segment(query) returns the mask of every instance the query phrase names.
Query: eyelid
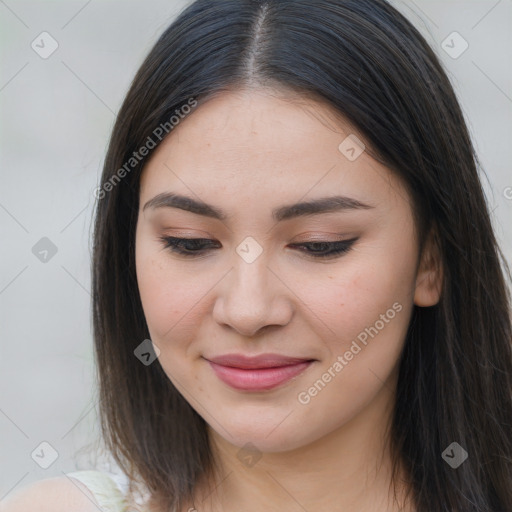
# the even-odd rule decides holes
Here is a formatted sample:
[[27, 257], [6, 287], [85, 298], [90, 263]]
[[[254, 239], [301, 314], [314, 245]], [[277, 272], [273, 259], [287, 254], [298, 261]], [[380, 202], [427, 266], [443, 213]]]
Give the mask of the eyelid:
[[[164, 231], [164, 236], [179, 238], [184, 238], [195, 239], [199, 238], [204, 239], [209, 238], [214, 239], [212, 238], [216, 238], [208, 233], [209, 232], [198, 230], [191, 230], [175, 228], [170, 227], [166, 227], [161, 230]], [[165, 232], [167, 231], [171, 231], [173, 232], [167, 235], [166, 236]]]
[[313, 242], [311, 243], [318, 242], [328, 242], [332, 243], [339, 242], [349, 241], [350, 237], [346, 235], [342, 235], [337, 233], [323, 233], [319, 234], [316, 234], [316, 236], [308, 236], [307, 238], [303, 238], [304, 235], [299, 235], [299, 240], [298, 242], [294, 240], [293, 243], [302, 243]]
[[[344, 234], [333, 232], [318, 232], [314, 232], [307, 232], [297, 235], [298, 241], [294, 239], [292, 243], [311, 242], [340, 242], [347, 241], [351, 238], [350, 234]], [[163, 231], [172, 231], [172, 233], [165, 235], [173, 238], [202, 239], [215, 239], [215, 237], [207, 232], [183, 230], [168, 227], [163, 229]], [[307, 236], [307, 238], [302, 238], [303, 236]], [[308, 237], [310, 233], [313, 235]]]
[[[333, 243], [352, 242], [358, 238], [358, 236], [342, 235], [338, 233], [316, 233], [316, 236], [304, 238], [302, 233], [300, 236], [289, 243], [293, 245], [307, 243]], [[161, 239], [170, 238], [174, 239], [178, 238], [188, 240], [200, 240], [206, 242], [219, 243], [214, 237], [206, 233], [202, 234], [191, 233], [190, 231], [173, 231], [173, 234], [165, 234], [158, 238]]]

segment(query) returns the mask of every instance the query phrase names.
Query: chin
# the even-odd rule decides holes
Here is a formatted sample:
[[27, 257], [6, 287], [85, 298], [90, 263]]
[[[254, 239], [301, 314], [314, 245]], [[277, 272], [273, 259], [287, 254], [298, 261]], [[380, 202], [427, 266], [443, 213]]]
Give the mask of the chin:
[[255, 421], [250, 416], [246, 415], [237, 422], [223, 423], [221, 428], [217, 423], [213, 423], [208, 422], [211, 429], [215, 431], [216, 435], [221, 437], [228, 443], [236, 447], [241, 451], [250, 451], [254, 449], [259, 452], [266, 453], [277, 453], [286, 452], [298, 449], [320, 438], [320, 434], [316, 435], [312, 432], [305, 431], [291, 421], [287, 426], [287, 419], [285, 419], [289, 411], [278, 420], [273, 418], [266, 421], [260, 416], [259, 421]]

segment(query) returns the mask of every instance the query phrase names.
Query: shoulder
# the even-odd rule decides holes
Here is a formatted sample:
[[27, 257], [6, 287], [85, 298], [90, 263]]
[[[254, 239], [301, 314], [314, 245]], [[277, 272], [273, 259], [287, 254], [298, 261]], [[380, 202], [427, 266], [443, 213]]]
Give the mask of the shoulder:
[[66, 476], [43, 479], [32, 483], [10, 493], [4, 500], [0, 501], [0, 512], [25, 512], [29, 510], [32, 512], [69, 512], [70, 509], [76, 512], [98, 512], [98, 507], [93, 494], [86, 486], [73, 480]]

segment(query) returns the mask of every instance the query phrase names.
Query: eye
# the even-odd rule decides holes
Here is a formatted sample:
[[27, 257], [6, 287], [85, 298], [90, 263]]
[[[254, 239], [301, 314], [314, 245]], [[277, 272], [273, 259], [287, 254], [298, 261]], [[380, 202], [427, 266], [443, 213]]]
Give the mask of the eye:
[[[219, 244], [210, 239], [192, 238], [183, 238], [164, 236], [159, 238], [163, 243], [165, 248], [171, 250], [171, 252], [190, 257], [196, 257], [203, 256], [208, 248]], [[344, 241], [318, 241], [299, 244], [292, 244], [291, 247], [306, 247], [306, 251], [301, 251], [314, 258], [333, 258], [349, 251], [351, 247], [357, 240], [356, 238]]]
[[357, 240], [356, 238], [344, 241], [335, 241], [331, 242], [327, 241], [318, 241], [292, 245], [292, 247], [304, 247], [308, 248], [307, 253], [315, 258], [333, 258], [349, 251], [351, 247]]
[[171, 250], [172, 252], [191, 257], [196, 257], [204, 254], [205, 246], [211, 245], [212, 240], [197, 238], [198, 239], [190, 238], [182, 238], [165, 236], [160, 238], [164, 244], [164, 247]]

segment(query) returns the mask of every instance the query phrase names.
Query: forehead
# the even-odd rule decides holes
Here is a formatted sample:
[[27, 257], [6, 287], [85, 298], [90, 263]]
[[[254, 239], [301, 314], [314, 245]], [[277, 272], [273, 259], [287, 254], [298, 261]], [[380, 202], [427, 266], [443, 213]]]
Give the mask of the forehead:
[[167, 190], [185, 194], [211, 198], [214, 202], [260, 201], [280, 204], [304, 198], [325, 196], [334, 192], [342, 193], [365, 202], [387, 202], [397, 194], [407, 201], [407, 195], [396, 177], [387, 169], [364, 152], [356, 160], [349, 160], [339, 147], [354, 131], [344, 119], [325, 103], [311, 99], [294, 96], [287, 97], [264, 90], [245, 90], [222, 93], [199, 105], [173, 129], [156, 150], [145, 167], [141, 179], [141, 198], [146, 199]]
[[[176, 150], [183, 148], [189, 149], [192, 144], [208, 156], [235, 157], [245, 160], [260, 156], [266, 158], [277, 155], [282, 159], [288, 156], [306, 155], [317, 157], [323, 150], [337, 149], [336, 143], [341, 135], [351, 133], [347, 122], [342, 122], [341, 115], [334, 121], [335, 112], [324, 103], [294, 95], [289, 96], [266, 89], [223, 91], [198, 106], [175, 127], [157, 150], [156, 154], [172, 147]], [[196, 159], [201, 158], [198, 150], [194, 155]], [[326, 138], [326, 131], [330, 136]]]

